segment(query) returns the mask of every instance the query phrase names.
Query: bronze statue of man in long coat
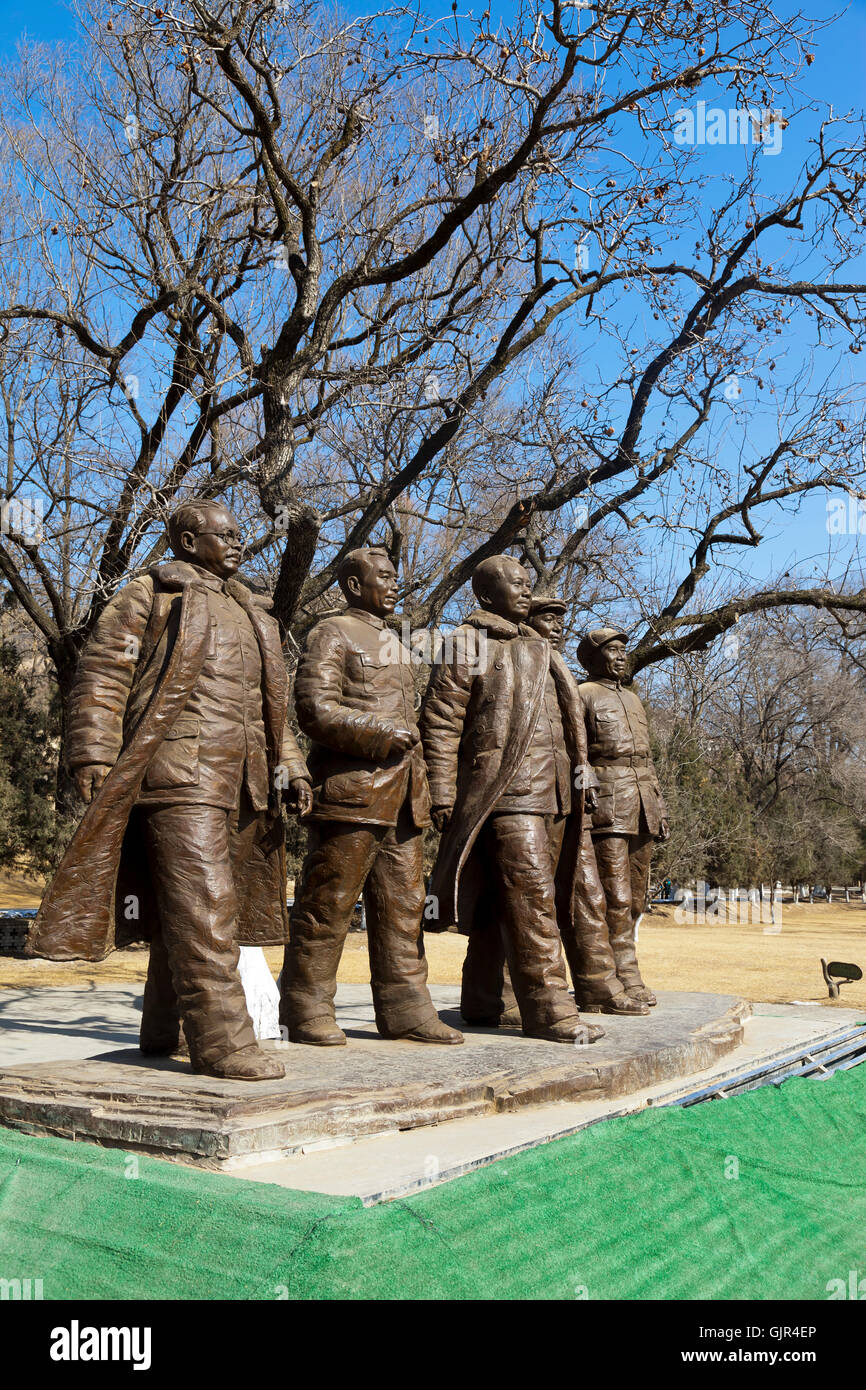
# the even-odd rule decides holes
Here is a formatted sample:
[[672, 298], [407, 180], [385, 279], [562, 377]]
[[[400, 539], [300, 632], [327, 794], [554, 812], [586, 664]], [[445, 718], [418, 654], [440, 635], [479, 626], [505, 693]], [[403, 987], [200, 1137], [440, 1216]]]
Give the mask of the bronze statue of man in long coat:
[[121, 589], [105, 608], [81, 657], [69, 708], [68, 761], [88, 808], [45, 895], [31, 938], [31, 953], [54, 959], [102, 959], [115, 947], [143, 937], [151, 942], [141, 1028], [141, 1051], [160, 1055], [178, 1049], [182, 1024], [194, 1072], [252, 1081], [283, 1075], [282, 1065], [257, 1046], [238, 971], [239, 944], [282, 944], [287, 934], [284, 834], [279, 805], [280, 792], [304, 812], [311, 800], [306, 764], [286, 722], [288, 683], [277, 624], [269, 614], [270, 603], [235, 578], [242, 554], [238, 523], [223, 504], [190, 502], [179, 507], [168, 524], [175, 561], [156, 566]]
[[[499, 555], [479, 564], [471, 581], [480, 606], [447, 638], [447, 645], [433, 669], [422, 708], [421, 728], [436, 823], [442, 834], [430, 892], [439, 900], [439, 930], [454, 924], [469, 937], [463, 980], [462, 1013], [472, 1016], [477, 979], [489, 983], [491, 962], [503, 944], [525, 1034], [560, 1042], [590, 1042], [603, 1035], [603, 1029], [583, 1024], [568, 990], [557, 920], [557, 900], [570, 901], [577, 858], [577, 842], [567, 831], [575, 770], [581, 761], [582, 713], [575, 681], [552, 646], [526, 623], [531, 601], [529, 574], [516, 559]], [[494, 1000], [500, 1014], [506, 1000]]]

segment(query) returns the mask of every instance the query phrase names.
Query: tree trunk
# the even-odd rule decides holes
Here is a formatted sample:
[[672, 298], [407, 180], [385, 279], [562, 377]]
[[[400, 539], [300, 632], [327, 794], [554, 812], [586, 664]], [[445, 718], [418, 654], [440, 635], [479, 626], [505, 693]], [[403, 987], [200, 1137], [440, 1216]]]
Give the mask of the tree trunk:
[[309, 573], [314, 558], [321, 525], [321, 518], [313, 506], [296, 498], [281, 507], [281, 514], [284, 518], [286, 539], [273, 597], [275, 615], [284, 635], [290, 630], [301, 591]]
[[69, 703], [77, 665], [77, 661], [64, 659], [56, 662], [60, 730], [55, 789], [55, 835], [53, 859], [55, 866], [59, 863], [83, 813], [84, 807], [72, 777], [67, 760], [67, 746]]

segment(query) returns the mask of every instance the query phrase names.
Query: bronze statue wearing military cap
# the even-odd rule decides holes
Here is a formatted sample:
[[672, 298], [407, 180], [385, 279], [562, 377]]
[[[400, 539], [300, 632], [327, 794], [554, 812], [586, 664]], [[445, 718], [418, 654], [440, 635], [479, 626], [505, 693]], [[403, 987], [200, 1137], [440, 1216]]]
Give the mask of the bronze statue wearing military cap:
[[586, 632], [577, 646], [578, 659], [583, 667], [589, 672], [594, 659], [608, 643], [615, 642], [627, 643], [627, 634], [621, 630], [613, 627], [601, 627]]
[[598, 873], [605, 893], [608, 942], [597, 942], [580, 976], [574, 980], [577, 1000], [587, 1012], [635, 1012], [634, 1004], [649, 1006], [656, 1004], [655, 995], [645, 985], [638, 966], [635, 941], [636, 922], [645, 908], [653, 840], [668, 838], [667, 812], [651, 756], [647, 717], [639, 696], [622, 683], [627, 671], [626, 634], [615, 627], [601, 627], [588, 632], [579, 644], [578, 655], [589, 676], [580, 687], [585, 713], [589, 762], [598, 779], [596, 804], [591, 816], [591, 833]]

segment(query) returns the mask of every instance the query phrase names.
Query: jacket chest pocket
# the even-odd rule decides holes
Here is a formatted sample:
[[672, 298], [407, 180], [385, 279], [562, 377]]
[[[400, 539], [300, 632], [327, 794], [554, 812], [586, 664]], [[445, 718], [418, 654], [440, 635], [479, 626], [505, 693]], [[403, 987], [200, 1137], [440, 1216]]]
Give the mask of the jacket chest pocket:
[[600, 745], [610, 747], [616, 744], [620, 736], [620, 721], [617, 715], [611, 712], [595, 712], [595, 741]]
[[629, 711], [630, 722], [636, 734], [640, 736], [647, 742], [649, 737], [649, 729], [647, 717], [642, 704]]
[[390, 668], [390, 663], [383, 657], [365, 652], [349, 652], [346, 656], [345, 673], [350, 685], [360, 686], [369, 692], [380, 687]]
[[416, 688], [412, 672], [413, 668], [410, 664], [402, 664], [401, 671], [402, 692], [407, 709], [419, 710], [422, 699], [422, 692]]
[[147, 790], [160, 790], [199, 785], [199, 742], [200, 728], [198, 718], [180, 718], [168, 732], [148, 765], [144, 785]]

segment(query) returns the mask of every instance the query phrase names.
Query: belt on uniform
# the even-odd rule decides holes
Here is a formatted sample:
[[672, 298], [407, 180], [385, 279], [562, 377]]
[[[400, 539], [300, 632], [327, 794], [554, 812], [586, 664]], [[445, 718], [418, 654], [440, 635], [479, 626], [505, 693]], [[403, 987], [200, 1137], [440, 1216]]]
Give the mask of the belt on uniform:
[[649, 766], [649, 755], [636, 755], [625, 755], [613, 758], [597, 758], [592, 761], [593, 768], [639, 768]]

